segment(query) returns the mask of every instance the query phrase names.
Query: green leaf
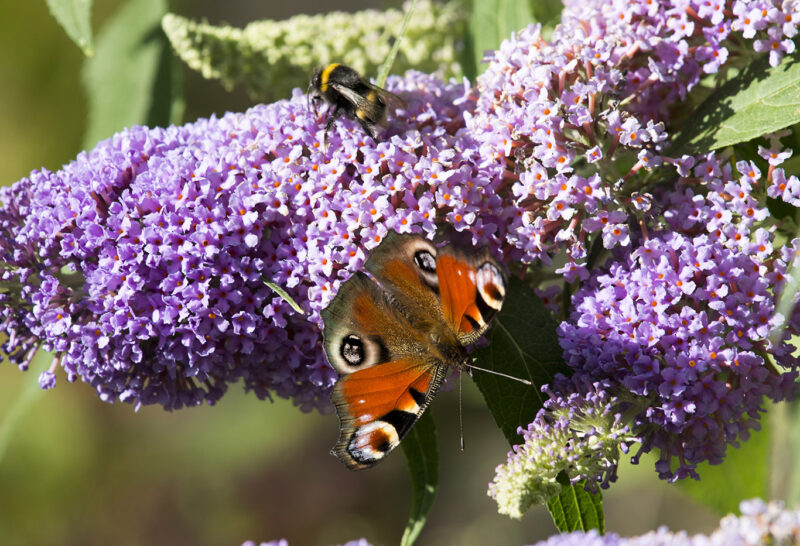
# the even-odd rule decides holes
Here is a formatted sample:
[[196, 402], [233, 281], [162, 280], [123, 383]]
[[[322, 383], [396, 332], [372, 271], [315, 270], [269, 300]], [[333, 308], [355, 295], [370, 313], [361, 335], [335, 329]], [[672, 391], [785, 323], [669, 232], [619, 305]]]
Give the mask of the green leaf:
[[[162, 48], [153, 90], [151, 94], [152, 101], [147, 116], [147, 125], [152, 127], [181, 123], [185, 109], [185, 98], [183, 92], [183, 66], [180, 60], [172, 53], [172, 49], [165, 43]], [[162, 38], [166, 43], [166, 38]]]
[[401, 546], [411, 546], [417, 539], [424, 526], [428, 512], [433, 504], [438, 483], [438, 452], [434, 422], [429, 412], [425, 412], [420, 418], [401, 443], [402, 447], [407, 459], [413, 487], [413, 495], [410, 515], [401, 542]]
[[467, 52], [470, 56], [464, 60], [466, 74], [471, 80], [486, 69], [486, 65], [481, 65], [486, 51], [496, 50], [503, 40], [511, 37], [512, 32], [518, 31], [534, 21], [533, 13], [529, 2], [517, 0], [472, 0], [472, 8], [468, 25]]
[[9, 442], [15, 431], [20, 420], [25, 414], [28, 409], [33, 403], [43, 392], [39, 386], [36, 377], [33, 372], [29, 372], [30, 377], [28, 377], [24, 388], [20, 390], [16, 398], [0, 422], [0, 461], [1, 463], [8, 448]]
[[530, 0], [529, 2], [536, 22], [540, 22], [545, 27], [549, 27], [552, 29], [560, 20], [563, 9], [563, 3], [560, 1], [553, 0], [545, 2], [538, 0]]
[[600, 534], [604, 533], [604, 514], [602, 504], [602, 494], [599, 492], [595, 494], [587, 492], [585, 488], [585, 481], [574, 484], [563, 484], [560, 494], [548, 501], [547, 506], [555, 524], [560, 532], [585, 531], [596, 529]]
[[770, 467], [774, 475], [773, 484], [775, 485], [766, 498], [784, 498], [788, 506], [796, 506], [800, 501], [800, 463], [797, 459], [797, 455], [800, 451], [800, 403], [796, 402], [782, 403], [775, 406], [772, 411], [780, 409], [780, 417], [772, 430], [773, 445], [781, 440], [784, 444], [782, 449], [773, 448], [774, 452], [779, 452], [780, 458], [773, 456]]
[[160, 21], [167, 8], [166, 0], [129, 0], [104, 27], [98, 37], [96, 55], [87, 62], [83, 74], [83, 79], [89, 99], [89, 122], [84, 140], [84, 148], [91, 148], [99, 141], [128, 126], [140, 124], [167, 125], [171, 119], [153, 117], [166, 110], [153, 99], [174, 101], [170, 98], [159, 97], [157, 93], [161, 88], [159, 78], [172, 78], [170, 71], [163, 66], [168, 43], [160, 27]]
[[90, 21], [90, 17], [92, 4], [92, 0], [45, 0], [51, 13], [58, 22], [64, 29], [69, 37], [76, 43], [86, 56], [91, 57], [94, 53], [93, 39]]
[[769, 67], [769, 56], [765, 55], [743, 69], [741, 73], [716, 91], [701, 104], [676, 138], [672, 146], [673, 152], [687, 153], [712, 150], [746, 141], [790, 126], [800, 121], [800, 66], [795, 55], [786, 55], [779, 67]]
[[770, 430], [769, 419], [761, 418], [762, 431], [751, 433], [750, 439], [741, 443], [739, 448], [728, 447], [724, 461], [718, 465], [712, 465], [705, 463], [698, 465], [697, 471], [700, 476], [700, 481], [686, 479], [678, 482], [680, 488], [692, 497], [722, 515], [729, 513], [738, 513], [740, 501], [754, 497], [769, 498], [769, 478], [768, 471], [770, 459]]
[[279, 297], [285, 301], [297, 312], [302, 315], [306, 315], [307, 314], [297, 302], [281, 287], [275, 283], [266, 279], [267, 278], [262, 277], [262, 279], [267, 286], [275, 292]]
[[[530, 424], [546, 399], [539, 389], [541, 385], [550, 383], [556, 373], [570, 374], [570, 369], [565, 365], [556, 332], [556, 323], [551, 314], [529, 286], [516, 278], [512, 278], [503, 307], [488, 335], [490, 344], [478, 350], [478, 359], [483, 367], [531, 381], [535, 386], [528, 386], [515, 381], [480, 371], [473, 371], [474, 378], [496, 421], [511, 445], [520, 444], [522, 440], [516, 429]], [[563, 485], [560, 494], [548, 502], [548, 509], [559, 531], [598, 529], [603, 533], [604, 523], [601, 493], [592, 494], [585, 491], [583, 482], [572, 486], [562, 473], [559, 482]]]
[[487, 336], [490, 344], [476, 351], [479, 366], [531, 381], [533, 386], [526, 385], [509, 379], [478, 370], [473, 371], [473, 377], [497, 423], [511, 444], [520, 444], [521, 438], [516, 432], [518, 427], [527, 425], [532, 421], [546, 398], [538, 389], [544, 384], [548, 384], [556, 373], [568, 374], [569, 370], [564, 363], [561, 349], [556, 334], [556, 323], [551, 314], [529, 286], [512, 277], [503, 307]]
[[383, 87], [399, 50], [401, 42], [403, 41], [408, 25], [417, 3], [417, 0], [413, 0], [407, 11], [405, 16], [399, 33], [395, 39], [395, 41], [386, 59], [379, 68], [377, 79], [377, 84], [379, 87]]
[[767, 197], [766, 200], [767, 209], [772, 217], [778, 220], [784, 220], [789, 219], [797, 221], [798, 216], [798, 212], [800, 212], [800, 208], [794, 206], [780, 199]]
[[[794, 311], [796, 305], [795, 300], [796, 295], [800, 292], [800, 275], [796, 274], [800, 271], [800, 259], [796, 256], [788, 265], [785, 277], [787, 280], [782, 288], [778, 298], [775, 314], [785, 317], [790, 317]], [[770, 333], [770, 339], [773, 345], [777, 346], [784, 335], [785, 330], [788, 325], [786, 320]], [[793, 238], [800, 237], [800, 227], [799, 225]]]

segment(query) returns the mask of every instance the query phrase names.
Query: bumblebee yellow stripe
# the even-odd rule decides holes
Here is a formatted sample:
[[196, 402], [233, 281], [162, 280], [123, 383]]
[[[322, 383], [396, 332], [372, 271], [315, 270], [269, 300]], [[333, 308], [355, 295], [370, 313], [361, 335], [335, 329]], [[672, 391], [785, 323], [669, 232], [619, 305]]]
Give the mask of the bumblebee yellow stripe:
[[326, 67], [323, 71], [321, 75], [321, 79], [320, 88], [321, 92], [326, 92], [328, 87], [328, 83], [330, 78], [330, 75], [334, 69], [341, 65], [339, 63], [332, 63]]
[[356, 111], [356, 115], [359, 119], [366, 120], [368, 119], [369, 113], [365, 107], [366, 105], [370, 105], [376, 103], [378, 99], [378, 95], [376, 91], [370, 90], [365, 97], [365, 105], [360, 107]]

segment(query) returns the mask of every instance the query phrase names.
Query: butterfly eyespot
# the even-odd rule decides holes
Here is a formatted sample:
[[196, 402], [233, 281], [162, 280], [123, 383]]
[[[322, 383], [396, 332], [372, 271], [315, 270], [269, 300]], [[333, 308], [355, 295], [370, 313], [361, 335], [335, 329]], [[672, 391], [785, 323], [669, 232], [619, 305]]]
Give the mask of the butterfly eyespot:
[[428, 273], [436, 273], [436, 259], [431, 253], [426, 250], [418, 250], [414, 255], [414, 261], [417, 266], [424, 271]]
[[347, 451], [354, 460], [363, 464], [373, 464], [383, 458], [387, 452], [399, 443], [400, 439], [397, 429], [390, 423], [380, 420], [375, 420], [356, 429], [347, 445]]
[[340, 355], [350, 366], [359, 366], [364, 362], [365, 358], [364, 346], [362, 341], [357, 335], [350, 334], [343, 339], [340, 349]]
[[496, 266], [492, 263], [486, 262], [478, 269], [476, 277], [476, 283], [482, 303], [497, 311], [501, 308], [505, 295], [505, 284], [502, 275]]

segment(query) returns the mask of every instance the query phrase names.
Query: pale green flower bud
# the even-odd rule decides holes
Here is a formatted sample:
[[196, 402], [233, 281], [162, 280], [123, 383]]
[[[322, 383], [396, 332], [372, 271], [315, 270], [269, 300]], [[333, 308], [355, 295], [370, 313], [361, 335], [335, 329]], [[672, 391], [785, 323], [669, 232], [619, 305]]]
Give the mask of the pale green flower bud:
[[[208, 79], [218, 79], [228, 89], [243, 84], [252, 96], [261, 99], [287, 96], [294, 87], [306, 87], [314, 68], [333, 62], [340, 62], [352, 67], [368, 78], [376, 77], [379, 65], [384, 62], [403, 23], [405, 11], [391, 9], [386, 11], [366, 10], [354, 13], [332, 12], [321, 15], [298, 15], [282, 21], [263, 20], [251, 23], [243, 29], [201, 23], [173, 14], [166, 14], [162, 21], [163, 28], [178, 55], [192, 68]], [[458, 60], [466, 23], [465, 13], [458, 2], [439, 4], [426, 0], [418, 0], [392, 68], [392, 73], [402, 73], [411, 68], [446, 78], [463, 76]]]
[[616, 471], [621, 451], [626, 451], [630, 445], [640, 439], [629, 430], [628, 418], [619, 411], [622, 407], [639, 409], [647, 401], [633, 398], [625, 402], [607, 392], [607, 383], [584, 384], [580, 392], [559, 396], [551, 393], [551, 398], [523, 434], [524, 442], [509, 453], [507, 463], [497, 466], [495, 478], [489, 486], [488, 494], [497, 501], [499, 513], [518, 519], [532, 506], [545, 503], [560, 493], [561, 487], [557, 476], [563, 471], [573, 484], [586, 479], [587, 489], [605, 488], [616, 479]]

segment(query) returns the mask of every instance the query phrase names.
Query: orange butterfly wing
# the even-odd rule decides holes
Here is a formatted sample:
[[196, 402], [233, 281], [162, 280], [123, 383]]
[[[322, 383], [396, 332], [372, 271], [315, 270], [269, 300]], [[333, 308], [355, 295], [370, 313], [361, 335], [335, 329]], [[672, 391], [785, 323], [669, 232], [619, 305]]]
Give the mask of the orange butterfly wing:
[[428, 405], [441, 384], [445, 374], [445, 366], [421, 364], [413, 359], [403, 359], [364, 369], [343, 377], [337, 382], [332, 395], [340, 420], [340, 437], [332, 452], [351, 469], [367, 468], [378, 462], [399, 444]]
[[468, 357], [463, 347], [477, 339], [500, 308], [505, 295], [505, 280], [500, 265], [485, 251], [470, 255], [448, 245], [440, 250], [421, 236], [390, 232], [381, 244], [373, 250], [365, 266], [378, 282], [359, 272], [343, 283], [331, 304], [323, 311], [325, 351], [329, 361], [340, 376], [332, 395], [340, 422], [340, 437], [332, 452], [351, 469], [366, 468], [375, 464], [398, 445], [428, 405], [440, 386], [449, 366], [460, 367]]
[[443, 320], [438, 291], [438, 280], [436, 272], [436, 258], [438, 251], [431, 242], [418, 235], [400, 234], [392, 231], [388, 233], [380, 245], [373, 249], [364, 267], [372, 273], [381, 285], [387, 290], [415, 317], [432, 323]]
[[499, 312], [505, 297], [506, 281], [501, 267], [486, 249], [479, 253], [471, 255], [453, 247], [447, 246], [440, 250], [436, 264], [442, 310], [446, 322], [452, 327], [461, 343], [466, 346], [476, 341], [486, 330], [493, 317]]
[[398, 307], [394, 297], [362, 273], [356, 273], [342, 285], [333, 301], [322, 313], [324, 324], [324, 346], [329, 362], [340, 375], [332, 395], [340, 422], [340, 437], [332, 452], [351, 469], [366, 468], [378, 462], [398, 444], [427, 406], [441, 384], [447, 366], [435, 360], [424, 344], [424, 333], [412, 326], [405, 312]]

